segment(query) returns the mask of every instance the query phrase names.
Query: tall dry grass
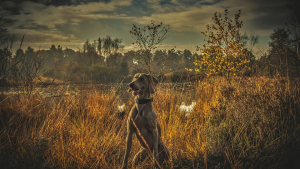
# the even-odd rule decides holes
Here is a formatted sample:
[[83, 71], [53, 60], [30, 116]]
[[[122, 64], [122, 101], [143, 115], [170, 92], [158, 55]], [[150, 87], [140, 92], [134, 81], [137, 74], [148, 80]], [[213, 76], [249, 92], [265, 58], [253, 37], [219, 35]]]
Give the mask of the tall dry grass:
[[[162, 139], [170, 151], [172, 158], [172, 163], [175, 168], [295, 168], [300, 166], [300, 134], [300, 115], [300, 91], [298, 81], [287, 82], [283, 80], [263, 78], [251, 78], [247, 79], [233, 79], [230, 85], [225, 79], [213, 79], [209, 81], [195, 83], [192, 87], [180, 90], [164, 85], [158, 85], [153, 104], [158, 115], [158, 119], [162, 129]], [[127, 116], [133, 103], [130, 93], [123, 92], [121, 96], [117, 95], [113, 88], [111, 92], [96, 89], [77, 95], [59, 97], [45, 98], [37, 94], [17, 99], [2, 96], [0, 104], [1, 108], [0, 120], [0, 164], [5, 168], [120, 168], [123, 160], [125, 148], [126, 126]], [[186, 117], [183, 112], [179, 112], [179, 107], [182, 102], [188, 104], [196, 100], [196, 105], [190, 116]], [[140, 146], [134, 136], [134, 139], [129, 161], [130, 163], [135, 153], [139, 151]], [[125, 114], [119, 113], [117, 106], [126, 103]]]

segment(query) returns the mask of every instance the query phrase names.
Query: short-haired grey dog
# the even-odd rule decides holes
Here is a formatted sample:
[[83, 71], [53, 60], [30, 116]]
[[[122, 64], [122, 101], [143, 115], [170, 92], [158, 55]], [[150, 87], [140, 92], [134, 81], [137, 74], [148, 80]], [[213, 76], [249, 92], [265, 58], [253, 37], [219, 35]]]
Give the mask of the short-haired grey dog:
[[132, 143], [132, 136], [134, 132], [141, 145], [141, 149], [135, 156], [133, 160], [135, 165], [138, 165], [142, 162], [147, 158], [150, 153], [153, 158], [155, 168], [156, 167], [160, 166], [164, 160], [168, 160], [170, 155], [168, 150], [160, 138], [161, 134], [161, 129], [159, 124], [157, 120], [157, 116], [153, 108], [152, 103], [153, 99], [150, 95], [155, 93], [155, 87], [158, 82], [152, 75], [142, 73], [138, 73], [133, 77], [132, 81], [129, 85], [129, 90], [135, 97], [135, 103], [132, 108], [129, 115], [127, 123], [127, 131], [126, 144], [125, 157], [123, 163], [123, 168], [127, 168], [128, 159]]

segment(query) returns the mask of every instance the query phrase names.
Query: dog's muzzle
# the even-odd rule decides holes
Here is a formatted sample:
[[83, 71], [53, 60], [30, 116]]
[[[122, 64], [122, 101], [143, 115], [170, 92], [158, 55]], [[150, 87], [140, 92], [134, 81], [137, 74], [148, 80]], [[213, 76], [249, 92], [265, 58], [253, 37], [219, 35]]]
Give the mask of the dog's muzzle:
[[129, 86], [130, 88], [128, 90], [130, 93], [131, 91], [133, 96], [137, 96], [137, 95], [141, 94], [144, 88], [143, 86], [141, 89], [137, 89], [135, 85], [133, 84], [135, 83], [130, 83]]

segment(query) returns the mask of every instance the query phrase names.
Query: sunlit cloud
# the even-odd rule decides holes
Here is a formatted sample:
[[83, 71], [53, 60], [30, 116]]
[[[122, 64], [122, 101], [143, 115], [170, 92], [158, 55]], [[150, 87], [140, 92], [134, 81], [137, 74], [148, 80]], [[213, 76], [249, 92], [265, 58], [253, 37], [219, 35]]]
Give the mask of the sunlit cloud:
[[[64, 47], [69, 47], [76, 48], [81, 46], [83, 42], [79, 41], [75, 36], [74, 34], [64, 35], [58, 30], [38, 31], [34, 30], [20, 29], [21, 30], [16, 30], [17, 33], [13, 34], [15, 38], [20, 39], [24, 35], [23, 47], [31, 46], [32, 47], [36, 49], [40, 48], [42, 49], [46, 49], [50, 47], [50, 46], [54, 44], [57, 45], [55, 46], [60, 45]], [[19, 46], [21, 42], [19, 41], [15, 41], [15, 45]]]

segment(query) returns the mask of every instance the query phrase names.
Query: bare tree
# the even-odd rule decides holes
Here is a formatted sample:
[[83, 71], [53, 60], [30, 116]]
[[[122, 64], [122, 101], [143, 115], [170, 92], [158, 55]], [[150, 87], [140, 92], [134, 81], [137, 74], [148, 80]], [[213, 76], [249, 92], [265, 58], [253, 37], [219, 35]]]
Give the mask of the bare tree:
[[16, 53], [16, 54], [12, 60], [12, 64], [15, 65], [12, 69], [11, 73], [11, 77], [14, 82], [15, 82], [15, 86], [22, 86], [25, 91], [29, 95], [31, 94], [35, 86], [37, 78], [38, 78], [40, 74], [40, 70], [41, 70], [43, 65], [43, 61], [39, 54], [40, 50], [36, 52], [30, 47], [28, 47], [24, 54], [23, 49], [18, 49]]
[[296, 0], [292, 0], [288, 7], [290, 8], [291, 12], [292, 15], [288, 19], [286, 24], [287, 24], [291, 40], [292, 45], [293, 45], [296, 52], [298, 56], [299, 59], [300, 57], [300, 2]]
[[162, 21], [161, 23], [157, 25], [152, 21], [151, 20], [151, 24], [143, 27], [139, 27], [134, 24], [133, 25], [132, 29], [130, 32], [135, 40], [135, 43], [139, 48], [138, 52], [142, 58], [142, 62], [140, 62], [140, 64], [144, 64], [148, 73], [151, 73], [152, 64], [151, 63], [152, 59], [152, 54], [154, 51], [163, 40], [166, 39], [166, 35], [169, 30], [169, 25], [165, 26], [164, 27]]
[[290, 38], [290, 33], [288, 29], [282, 28], [276, 28], [278, 29], [274, 29], [274, 31], [270, 36], [271, 40], [273, 41], [269, 42], [270, 51], [269, 58], [271, 70], [271, 75], [275, 75], [283, 77], [286, 76], [286, 77], [298, 75], [299, 73], [299, 66], [300, 60], [297, 56]]
[[12, 53], [11, 51], [13, 40], [13, 38], [9, 36], [9, 35], [5, 26], [9, 21], [8, 19], [7, 22], [4, 18], [4, 12], [3, 14], [1, 10], [0, 13], [0, 77], [1, 85], [4, 86], [6, 79], [6, 77], [10, 69], [10, 61], [12, 57]]
[[112, 46], [112, 42], [113, 42], [110, 36], [105, 37], [107, 38], [103, 38], [103, 48], [105, 57], [107, 57], [110, 53], [111, 55]]
[[106, 62], [107, 66], [111, 67], [116, 66], [118, 66], [118, 64], [117, 62], [121, 60], [119, 59], [120, 53], [118, 53], [119, 49], [125, 47], [122, 44], [122, 39], [117, 38], [113, 39], [109, 36], [106, 36], [106, 38], [103, 38], [103, 47], [102, 45], [104, 56], [105, 54]]
[[103, 40], [99, 37], [98, 39], [98, 43], [97, 48], [99, 56], [98, 60], [100, 64], [104, 64], [104, 56], [102, 54], [102, 44]]
[[7, 74], [9, 69], [10, 63], [10, 61], [12, 57], [12, 52], [7, 48], [3, 48], [5, 49], [0, 49], [0, 76], [1, 86], [4, 86], [5, 84]]
[[94, 41], [94, 43], [90, 43], [88, 39], [83, 46], [83, 53], [85, 58], [86, 56], [87, 61], [87, 65], [89, 66], [93, 66], [94, 64], [98, 62], [98, 54], [96, 48], [97, 44], [98, 43]]

